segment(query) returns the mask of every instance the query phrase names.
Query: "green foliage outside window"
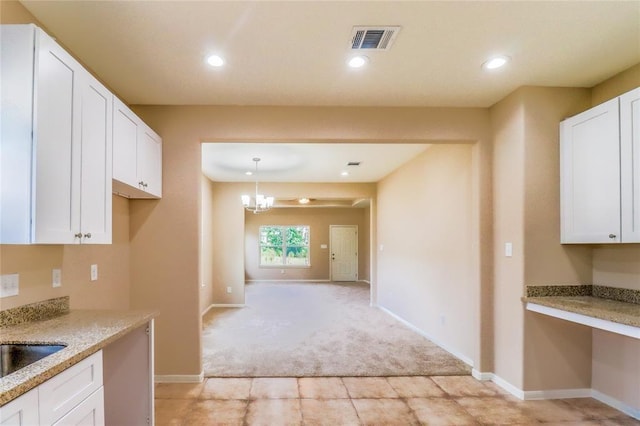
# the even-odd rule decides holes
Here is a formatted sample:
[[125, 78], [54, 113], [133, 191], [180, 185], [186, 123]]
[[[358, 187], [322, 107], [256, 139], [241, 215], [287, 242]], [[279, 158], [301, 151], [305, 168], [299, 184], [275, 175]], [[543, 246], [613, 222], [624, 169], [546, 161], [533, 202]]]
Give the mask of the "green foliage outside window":
[[310, 231], [309, 226], [260, 226], [260, 266], [310, 266], [310, 254], [309, 247]]

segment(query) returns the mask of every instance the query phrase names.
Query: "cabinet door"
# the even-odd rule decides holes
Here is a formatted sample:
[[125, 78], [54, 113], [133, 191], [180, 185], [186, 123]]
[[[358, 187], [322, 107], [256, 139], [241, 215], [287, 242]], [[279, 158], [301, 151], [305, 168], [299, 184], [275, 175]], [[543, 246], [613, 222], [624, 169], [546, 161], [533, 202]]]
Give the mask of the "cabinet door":
[[69, 412], [97, 390], [103, 386], [102, 352], [97, 352], [40, 385], [39, 390], [40, 419], [43, 424], [53, 424]]
[[88, 397], [53, 425], [56, 426], [105, 426], [103, 388], [101, 387]]
[[619, 135], [619, 115], [618, 98], [612, 100], [561, 122], [561, 222], [562, 234], [561, 239], [563, 243], [601, 243], [620, 242], [620, 158]]
[[38, 29], [36, 40], [37, 53], [35, 79], [34, 129], [35, 161], [35, 197], [32, 209], [33, 243], [73, 243], [80, 228], [80, 161], [81, 157], [80, 134], [80, 105], [79, 74], [83, 71], [79, 64], [45, 33]]
[[82, 235], [82, 243], [99, 243], [110, 244], [112, 233], [112, 198], [111, 194], [112, 172], [112, 94], [93, 77], [87, 73], [83, 75], [82, 90], [82, 100], [81, 109], [82, 113], [81, 134], [82, 149], [81, 154], [81, 216], [80, 231]]
[[640, 237], [640, 89], [636, 89], [625, 94], [620, 97], [620, 138], [621, 160], [621, 229], [622, 243], [640, 243]]
[[113, 104], [113, 179], [134, 187], [138, 187], [137, 174], [137, 142], [139, 131], [139, 120], [136, 115], [117, 98], [114, 97]]
[[31, 426], [39, 424], [38, 397], [38, 388], [31, 390], [5, 405], [0, 408], [0, 425], [5, 426]]
[[138, 158], [138, 175], [139, 181], [143, 183], [143, 190], [148, 193], [157, 197], [161, 197], [162, 193], [162, 141], [160, 137], [147, 126], [142, 124], [142, 134], [139, 140], [138, 150], [137, 154]]

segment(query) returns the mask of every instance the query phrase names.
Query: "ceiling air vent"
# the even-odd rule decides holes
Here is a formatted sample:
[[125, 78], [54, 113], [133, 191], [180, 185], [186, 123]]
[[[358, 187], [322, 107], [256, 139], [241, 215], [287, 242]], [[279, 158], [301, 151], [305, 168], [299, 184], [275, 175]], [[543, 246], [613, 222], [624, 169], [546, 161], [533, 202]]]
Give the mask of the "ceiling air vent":
[[383, 50], [388, 50], [397, 36], [401, 28], [400, 26], [368, 27], [370, 26], [357, 26], [353, 28], [351, 40], [351, 48], [354, 50], [368, 49]]
[[359, 161], [351, 161], [347, 163], [347, 166], [358, 166], [362, 163]]

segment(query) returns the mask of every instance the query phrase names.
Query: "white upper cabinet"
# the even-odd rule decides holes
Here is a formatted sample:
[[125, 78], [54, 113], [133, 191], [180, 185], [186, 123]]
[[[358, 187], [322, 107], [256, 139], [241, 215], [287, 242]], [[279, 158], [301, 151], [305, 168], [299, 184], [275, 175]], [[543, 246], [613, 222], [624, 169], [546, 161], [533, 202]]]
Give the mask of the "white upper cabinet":
[[50, 243], [59, 244], [84, 243], [111, 243], [111, 163], [112, 95], [49, 36], [33, 25], [2, 25], [1, 36], [2, 68], [1, 155], [0, 244]]
[[640, 118], [640, 88], [563, 121], [560, 126], [561, 150], [561, 243], [611, 243], [640, 242], [640, 199], [638, 185], [640, 181], [640, 147], [638, 129]]
[[113, 189], [115, 193], [131, 198], [160, 198], [162, 194], [162, 141], [160, 137], [123, 103], [114, 96], [113, 107], [114, 120], [113, 125]]
[[621, 242], [640, 243], [640, 88], [626, 93], [620, 97], [620, 127], [621, 149]]

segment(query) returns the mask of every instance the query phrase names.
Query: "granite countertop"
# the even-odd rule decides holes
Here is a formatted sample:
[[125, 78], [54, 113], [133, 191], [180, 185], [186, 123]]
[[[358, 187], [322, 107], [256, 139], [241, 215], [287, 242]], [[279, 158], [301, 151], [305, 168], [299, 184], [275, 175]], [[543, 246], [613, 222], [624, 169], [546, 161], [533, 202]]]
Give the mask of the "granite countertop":
[[591, 296], [549, 296], [547, 297], [531, 297], [522, 299], [528, 303], [533, 303], [544, 306], [558, 309], [591, 317], [635, 327], [640, 327], [640, 305], [595, 297]]
[[0, 406], [4, 405], [104, 347], [131, 331], [147, 323], [156, 316], [158, 312], [146, 311], [113, 311], [75, 310], [50, 319], [20, 323], [0, 328], [0, 343], [32, 343], [67, 344], [65, 348], [30, 365], [0, 379]]

